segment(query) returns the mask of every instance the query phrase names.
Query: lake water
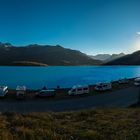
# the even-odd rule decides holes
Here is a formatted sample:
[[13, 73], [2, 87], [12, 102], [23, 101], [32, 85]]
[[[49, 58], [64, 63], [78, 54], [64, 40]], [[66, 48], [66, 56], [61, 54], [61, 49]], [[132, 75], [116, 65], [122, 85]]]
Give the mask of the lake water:
[[90, 84], [94, 84], [98, 82], [103, 82], [107, 81], [116, 80], [120, 78], [127, 77], [127, 78], [136, 77], [140, 76], [140, 66], [64, 66], [34, 67], [11, 67], [4, 66], [0, 67], [0, 85], [7, 85], [11, 88], [15, 88], [18, 85], [25, 85], [29, 88], [36, 89], [46, 86], [50, 88], [56, 87], [58, 85], [61, 87], [70, 87], [74, 85], [80, 84], [83, 85]]

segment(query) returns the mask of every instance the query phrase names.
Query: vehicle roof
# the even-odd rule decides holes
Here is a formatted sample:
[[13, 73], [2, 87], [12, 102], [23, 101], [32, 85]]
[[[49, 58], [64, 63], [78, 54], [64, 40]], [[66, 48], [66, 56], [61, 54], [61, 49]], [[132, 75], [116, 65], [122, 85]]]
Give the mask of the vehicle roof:
[[5, 90], [9, 88], [6, 86], [0, 86], [0, 91], [4, 91]]
[[88, 88], [88, 85], [82, 85], [84, 86], [80, 85], [76, 85], [71, 88]]
[[111, 82], [101, 82], [99, 83], [95, 84], [97, 85], [104, 85], [111, 84]]
[[52, 92], [56, 90], [53, 89], [48, 89], [44, 90], [40, 90], [40, 92], [51, 92], [52, 90]]
[[26, 89], [26, 87], [24, 86], [18, 86], [17, 85], [16, 90], [21, 90], [25, 91]]
[[140, 77], [138, 78], [136, 78], [135, 81], [140, 81]]
[[118, 80], [128, 80], [128, 78], [121, 78]]

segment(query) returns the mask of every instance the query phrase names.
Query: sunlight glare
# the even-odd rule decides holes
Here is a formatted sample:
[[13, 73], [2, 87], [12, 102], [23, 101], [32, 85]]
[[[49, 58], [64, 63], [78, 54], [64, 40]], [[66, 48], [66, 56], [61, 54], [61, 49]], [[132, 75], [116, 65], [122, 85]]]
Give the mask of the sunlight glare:
[[134, 45], [134, 49], [136, 50], [140, 50], [140, 39], [136, 40], [136, 41]]

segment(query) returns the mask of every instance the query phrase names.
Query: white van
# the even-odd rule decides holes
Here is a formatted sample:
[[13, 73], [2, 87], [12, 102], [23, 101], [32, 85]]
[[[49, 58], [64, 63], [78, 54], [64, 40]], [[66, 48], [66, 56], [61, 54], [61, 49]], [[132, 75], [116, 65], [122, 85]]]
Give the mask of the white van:
[[26, 88], [25, 86], [17, 86], [16, 89], [16, 98], [19, 99], [24, 99], [25, 98]]
[[104, 91], [113, 89], [112, 88], [112, 84], [109, 82], [105, 82], [107, 83], [97, 83], [95, 86], [95, 90], [100, 91]]
[[136, 78], [134, 81], [134, 85], [136, 86], [140, 86], [140, 78]]
[[0, 97], [4, 97], [8, 92], [8, 87], [6, 86], [0, 86]]
[[68, 95], [77, 95], [86, 94], [87, 93], [88, 95], [89, 91], [89, 87], [88, 86], [84, 86], [78, 85], [77, 86], [73, 86], [68, 92]]

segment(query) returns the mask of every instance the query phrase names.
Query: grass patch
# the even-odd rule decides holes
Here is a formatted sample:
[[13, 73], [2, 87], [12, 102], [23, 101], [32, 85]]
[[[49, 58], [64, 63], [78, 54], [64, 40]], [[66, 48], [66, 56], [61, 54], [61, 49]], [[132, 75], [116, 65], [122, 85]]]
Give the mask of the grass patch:
[[117, 108], [108, 108], [104, 109], [98, 108], [100, 109], [95, 109], [85, 110], [74, 112], [70, 112], [52, 113], [54, 112], [46, 113], [14, 113], [6, 112], [0, 114], [0, 140], [28, 140], [125, 140], [140, 140], [140, 109], [136, 108], [121, 109]]

